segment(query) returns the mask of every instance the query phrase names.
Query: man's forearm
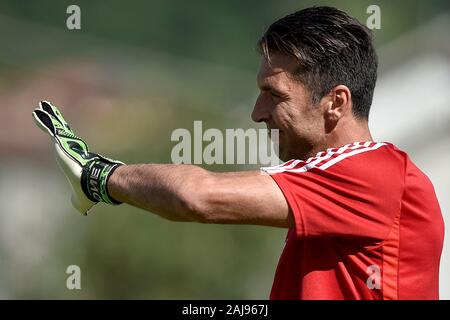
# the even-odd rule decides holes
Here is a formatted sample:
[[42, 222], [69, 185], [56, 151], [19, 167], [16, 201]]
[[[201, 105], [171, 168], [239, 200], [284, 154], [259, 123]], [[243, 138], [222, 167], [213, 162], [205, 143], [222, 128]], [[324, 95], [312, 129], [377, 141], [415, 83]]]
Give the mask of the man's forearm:
[[127, 203], [157, 214], [169, 220], [182, 221], [193, 221], [205, 223], [238, 224], [246, 224], [285, 227], [293, 226], [293, 220], [289, 212], [289, 208], [283, 195], [270, 176], [254, 171], [231, 172], [225, 173], [214, 173], [192, 165], [180, 165], [168, 164], [164, 165], [152, 164], [143, 164], [139, 165], [122, 165], [111, 175], [107, 186], [110, 196], [116, 200]]
[[210, 173], [200, 167], [189, 165], [157, 164], [140, 164], [138, 165], [128, 165], [119, 167], [110, 178], [108, 182], [108, 190], [110, 194], [114, 199], [150, 211], [170, 220], [181, 221], [202, 221], [201, 213], [195, 207], [196, 202], [195, 184], [207, 178]]

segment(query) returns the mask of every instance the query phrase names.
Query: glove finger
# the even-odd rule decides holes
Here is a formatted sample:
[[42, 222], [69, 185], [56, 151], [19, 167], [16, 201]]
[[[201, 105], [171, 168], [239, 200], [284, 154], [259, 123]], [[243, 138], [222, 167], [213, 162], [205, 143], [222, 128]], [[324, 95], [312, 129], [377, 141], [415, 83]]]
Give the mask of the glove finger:
[[44, 111], [40, 110], [41, 109], [37, 109], [33, 111], [32, 115], [35, 122], [38, 127], [45, 132], [48, 132], [51, 136], [55, 137], [56, 133], [56, 129], [50, 115]]
[[63, 117], [62, 114], [57, 107], [51, 104], [50, 102], [44, 100], [39, 103], [40, 108], [52, 116], [57, 120], [58, 120], [63, 127], [65, 129], [73, 133], [73, 132], [68, 124]]
[[[54, 121], [54, 125], [56, 128], [56, 135], [60, 137], [64, 136], [67, 138], [73, 138], [77, 140], [81, 143], [82, 147], [79, 148], [85, 151], [89, 150], [87, 143], [80, 138], [75, 135], [73, 131], [63, 117], [62, 114], [57, 107], [51, 104], [50, 102], [44, 100], [39, 103], [40, 109], [48, 113], [51, 117], [51, 119], [55, 119], [57, 122]], [[57, 131], [59, 128], [66, 132]]]
[[73, 133], [67, 131], [61, 124], [59, 120], [47, 113], [47, 112], [40, 109], [35, 109], [33, 113], [33, 116], [38, 127], [48, 132], [53, 136], [56, 137], [59, 135], [67, 135], [71, 136], [72, 134]]

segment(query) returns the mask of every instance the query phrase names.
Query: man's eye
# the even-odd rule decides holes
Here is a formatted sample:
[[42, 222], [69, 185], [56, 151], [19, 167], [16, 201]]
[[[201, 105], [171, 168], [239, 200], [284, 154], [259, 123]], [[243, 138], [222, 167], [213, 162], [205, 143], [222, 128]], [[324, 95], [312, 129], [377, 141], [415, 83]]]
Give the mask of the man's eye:
[[282, 97], [281, 96], [275, 92], [271, 92], [273, 91], [269, 92], [271, 93], [271, 96], [278, 98]]

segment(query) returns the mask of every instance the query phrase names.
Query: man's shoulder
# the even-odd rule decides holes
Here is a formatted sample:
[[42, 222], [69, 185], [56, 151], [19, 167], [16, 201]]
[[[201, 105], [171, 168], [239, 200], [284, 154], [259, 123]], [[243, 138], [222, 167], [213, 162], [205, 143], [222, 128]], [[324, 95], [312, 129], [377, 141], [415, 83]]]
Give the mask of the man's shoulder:
[[389, 142], [368, 142], [358, 146], [353, 145], [341, 155], [337, 156], [334, 161], [330, 161], [327, 165], [322, 167], [322, 169], [328, 169], [332, 171], [358, 175], [373, 176], [382, 176], [386, 177], [393, 174], [397, 175], [404, 176], [407, 162], [409, 158], [407, 154], [398, 148], [393, 144]]
[[283, 164], [272, 167], [263, 167], [262, 170], [270, 174], [286, 173], [290, 175], [301, 175], [310, 173], [314, 175], [325, 176], [339, 174], [350, 176], [355, 175], [384, 174], [395, 171], [404, 173], [407, 154], [395, 147], [392, 143], [386, 142], [378, 142], [370, 141], [368, 142], [356, 142], [342, 146], [328, 149], [318, 153], [313, 157], [303, 160], [292, 159]]
[[403, 150], [391, 143], [386, 143], [387, 148], [385, 148], [382, 152], [378, 154], [380, 162], [381, 160], [384, 165], [391, 165], [396, 163], [402, 166], [404, 172], [405, 180], [413, 179], [425, 183], [431, 183], [429, 178], [419, 167], [411, 158], [407, 152]]
[[365, 152], [353, 157], [349, 158], [347, 162], [342, 162], [342, 166], [335, 166], [336, 172], [341, 172], [353, 176], [364, 176], [366, 181], [373, 183], [378, 186], [382, 186], [388, 189], [392, 187], [399, 187], [405, 190], [405, 192], [420, 189], [434, 192], [434, 188], [430, 179], [413, 161], [407, 152], [401, 149], [392, 143], [388, 142], [379, 142], [381, 146], [372, 152]]

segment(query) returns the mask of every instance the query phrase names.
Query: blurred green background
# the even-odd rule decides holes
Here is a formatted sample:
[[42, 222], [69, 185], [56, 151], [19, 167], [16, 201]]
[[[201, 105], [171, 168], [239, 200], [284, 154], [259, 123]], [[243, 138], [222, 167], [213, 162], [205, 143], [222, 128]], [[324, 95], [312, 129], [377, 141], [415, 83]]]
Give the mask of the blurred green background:
[[[270, 23], [291, 12], [313, 5], [333, 5], [366, 22], [366, 8], [372, 4], [380, 5], [382, 29], [375, 31], [377, 49], [386, 46], [448, 10], [446, 0], [418, 1], [119, 1], [28, 1], [0, 0], [0, 93], [3, 124], [0, 128], [0, 298], [75, 299], [263, 299], [268, 298], [277, 262], [283, 247], [286, 230], [262, 227], [185, 224], [166, 221], [149, 213], [124, 205], [117, 207], [97, 206], [88, 217], [79, 216], [69, 203], [69, 187], [53, 160], [49, 140], [32, 124], [31, 111], [39, 100], [47, 99], [59, 105], [76, 132], [87, 140], [93, 150], [128, 163], [157, 162], [168, 163], [174, 143], [170, 141], [170, 133], [177, 128], [193, 129], [193, 120], [202, 120], [204, 128], [238, 128], [263, 127], [251, 123], [250, 115], [257, 92], [255, 78], [260, 59], [255, 49], [256, 42]], [[77, 264], [82, 270], [82, 290], [67, 290], [66, 285], [66, 267]], [[81, 7], [81, 30], [68, 30], [66, 9], [72, 3]], [[248, 170], [256, 166], [205, 166], [211, 170]]]

